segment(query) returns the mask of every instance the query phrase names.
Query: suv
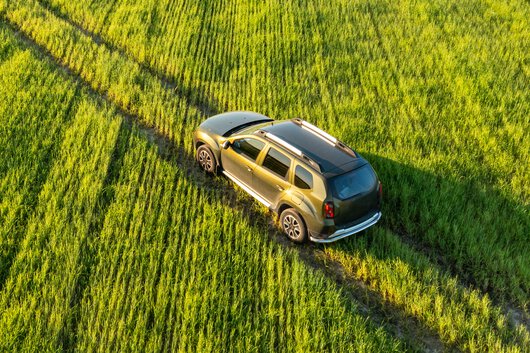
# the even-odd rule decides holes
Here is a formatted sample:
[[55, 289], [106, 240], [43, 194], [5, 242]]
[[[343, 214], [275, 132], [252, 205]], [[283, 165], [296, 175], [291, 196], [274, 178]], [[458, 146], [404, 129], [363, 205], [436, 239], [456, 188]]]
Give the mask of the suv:
[[306, 121], [299, 119], [276, 121], [261, 114], [250, 112], [230, 112], [214, 116], [204, 121], [194, 133], [193, 140], [198, 163], [208, 173], [221, 172], [247, 192], [279, 216], [281, 227], [290, 240], [300, 243], [309, 239], [314, 242], [329, 243], [359, 232], [375, 224], [381, 217], [380, 207], [382, 194], [382, 186], [370, 164], [356, 152], [332, 136]]

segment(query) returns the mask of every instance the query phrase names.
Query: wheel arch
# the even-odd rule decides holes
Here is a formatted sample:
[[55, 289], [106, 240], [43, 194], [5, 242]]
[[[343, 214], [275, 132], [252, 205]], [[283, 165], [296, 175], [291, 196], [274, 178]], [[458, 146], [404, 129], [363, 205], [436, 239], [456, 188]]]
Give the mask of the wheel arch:
[[275, 211], [279, 217], [283, 211], [289, 208], [292, 208], [296, 210], [296, 208], [292, 207], [294, 206], [284, 201], [281, 201]]
[[221, 167], [220, 158], [220, 148], [216, 141], [210, 137], [206, 135], [205, 135], [196, 139], [195, 143], [194, 144], [195, 151], [197, 151], [200, 146], [206, 145], [212, 152], [214, 156], [215, 162], [217, 167]]
[[308, 231], [312, 231], [318, 227], [318, 223], [317, 219], [318, 217], [313, 209], [307, 205], [306, 201], [302, 201], [299, 205], [293, 203], [288, 200], [281, 200], [278, 204], [274, 211], [277, 215], [279, 221], [282, 212], [286, 209], [291, 208], [295, 210], [299, 214], [303, 221]]

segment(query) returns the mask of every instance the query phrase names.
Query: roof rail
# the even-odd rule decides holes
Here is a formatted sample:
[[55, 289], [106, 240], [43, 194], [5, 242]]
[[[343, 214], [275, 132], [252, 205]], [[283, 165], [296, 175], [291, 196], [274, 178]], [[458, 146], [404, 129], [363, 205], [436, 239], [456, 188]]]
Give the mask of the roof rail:
[[336, 138], [324, 131], [312, 124], [300, 118], [294, 118], [292, 121], [299, 125], [306, 130], [310, 132], [319, 137], [329, 144], [340, 148], [346, 152], [354, 157], [358, 157], [354, 151], [342, 142]]
[[269, 132], [260, 131], [263, 132], [265, 137], [275, 142], [281, 146], [285, 148], [294, 154], [297, 155], [305, 160], [320, 172], [322, 171], [320, 164], [310, 158], [306, 155], [299, 149], [290, 144], [277, 136]]
[[298, 124], [302, 127], [316, 135], [327, 142], [333, 145], [337, 144], [338, 140], [338, 139], [332, 136], [331, 135], [312, 124], [306, 121], [299, 118], [297, 118], [293, 119], [293, 121]]
[[263, 136], [267, 137], [273, 141], [284, 147], [295, 154], [301, 157], [303, 156], [303, 153], [297, 148], [293, 146], [287, 142], [276, 136], [268, 132], [266, 132]]

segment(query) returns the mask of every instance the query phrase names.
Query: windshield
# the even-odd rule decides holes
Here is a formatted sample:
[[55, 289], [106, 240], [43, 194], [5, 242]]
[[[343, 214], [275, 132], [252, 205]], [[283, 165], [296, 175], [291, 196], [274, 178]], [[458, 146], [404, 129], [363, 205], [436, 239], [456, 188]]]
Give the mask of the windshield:
[[[264, 120], [259, 120], [246, 123], [238, 126], [229, 130], [223, 134], [223, 137], [226, 137], [231, 136], [237, 133], [238, 134], [248, 134], [257, 129], [262, 125], [266, 125], [263, 123], [270, 123], [272, 119], [262, 119]], [[244, 131], [247, 130], [249, 131]]]
[[348, 199], [354, 196], [370, 191], [374, 186], [377, 180], [377, 178], [370, 165], [368, 163], [362, 167], [333, 178], [331, 181], [334, 196], [342, 200]]

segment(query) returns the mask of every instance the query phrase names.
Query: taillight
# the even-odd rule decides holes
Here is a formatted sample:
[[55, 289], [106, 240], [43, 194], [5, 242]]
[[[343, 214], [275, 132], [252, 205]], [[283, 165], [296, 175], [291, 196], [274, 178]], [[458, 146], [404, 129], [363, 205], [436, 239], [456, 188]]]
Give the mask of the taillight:
[[378, 190], [379, 194], [379, 198], [382, 199], [383, 193], [382, 184], [383, 183], [379, 182], [379, 192]]
[[325, 218], [330, 219], [334, 218], [334, 206], [333, 202], [330, 201], [325, 203], [324, 214], [325, 214]]

